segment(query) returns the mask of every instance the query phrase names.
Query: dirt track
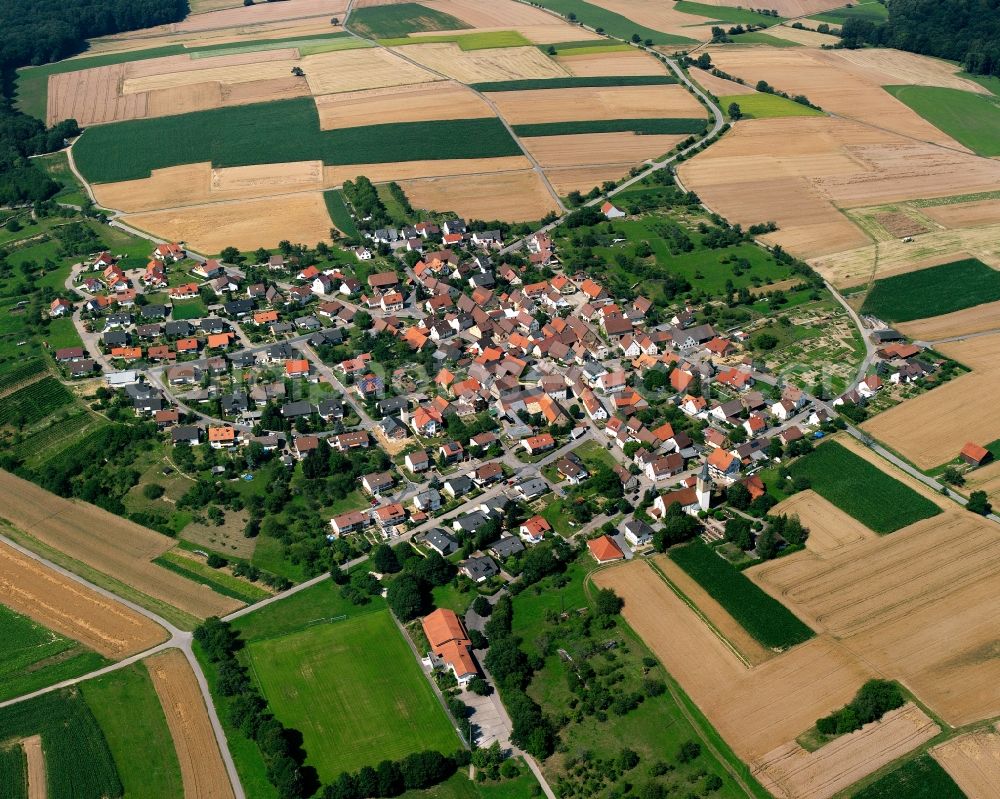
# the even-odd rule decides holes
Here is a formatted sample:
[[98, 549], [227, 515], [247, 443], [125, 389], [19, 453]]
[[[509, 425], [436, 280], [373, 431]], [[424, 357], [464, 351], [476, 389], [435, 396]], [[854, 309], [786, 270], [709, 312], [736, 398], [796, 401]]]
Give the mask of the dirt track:
[[47, 781], [45, 767], [45, 758], [40, 735], [33, 735], [22, 740], [21, 745], [25, 753], [27, 764], [27, 774], [28, 786], [27, 799], [47, 799]]
[[195, 797], [199, 799], [233, 799], [233, 791], [216, 740], [198, 683], [188, 662], [180, 650], [170, 649], [145, 661], [168, 723], [180, 764], [185, 797]]
[[25, 556], [5, 544], [0, 543], [0, 603], [67, 637], [80, 642], [109, 658], [120, 659], [152, 647], [166, 639], [167, 632], [152, 621], [117, 602], [93, 591]]

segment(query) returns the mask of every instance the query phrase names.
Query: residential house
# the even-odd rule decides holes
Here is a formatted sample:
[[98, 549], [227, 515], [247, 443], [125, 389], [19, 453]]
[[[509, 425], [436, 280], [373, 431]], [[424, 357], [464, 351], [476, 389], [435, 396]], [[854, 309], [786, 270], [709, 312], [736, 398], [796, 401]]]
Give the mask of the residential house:
[[485, 582], [501, 572], [495, 561], [491, 558], [487, 556], [475, 556], [461, 562], [459, 566], [460, 573], [467, 577], [475, 583], [480, 584]]
[[451, 671], [460, 686], [465, 686], [479, 673], [471, 653], [471, 642], [462, 622], [454, 612], [446, 608], [439, 608], [421, 620], [422, 628], [431, 648], [427, 658], [429, 665], [443, 667]]
[[340, 536], [365, 529], [371, 523], [371, 517], [367, 513], [355, 510], [338, 515], [331, 519], [330, 523], [336, 536]]
[[598, 564], [602, 564], [624, 559], [624, 554], [616, 542], [609, 535], [603, 535], [587, 542], [588, 549]]
[[518, 531], [521, 539], [526, 543], [534, 545], [539, 543], [544, 539], [544, 535], [552, 529], [547, 520], [540, 515], [535, 515], [521, 524]]
[[423, 538], [424, 543], [443, 557], [446, 557], [457, 551], [459, 547], [458, 542], [443, 529], [439, 528], [434, 528], [426, 533]]

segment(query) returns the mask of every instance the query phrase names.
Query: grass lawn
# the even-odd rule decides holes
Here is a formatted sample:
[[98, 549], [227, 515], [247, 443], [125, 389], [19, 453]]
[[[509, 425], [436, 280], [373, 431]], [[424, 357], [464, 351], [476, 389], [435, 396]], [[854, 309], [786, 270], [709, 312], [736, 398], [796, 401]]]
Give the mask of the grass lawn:
[[866, 19], [875, 22], [885, 21], [888, 17], [888, 5], [873, 1], [835, 9], [812, 16], [809, 19], [821, 22], [825, 22], [841, 26], [847, 19], [854, 18]]
[[1000, 299], [1000, 273], [975, 258], [970, 258], [875, 281], [861, 308], [862, 313], [876, 316], [887, 322], [902, 322], [945, 314]]
[[847, 449], [834, 440], [819, 445], [815, 450], [792, 463], [790, 470], [794, 477], [803, 476], [810, 480], [811, 488], [826, 499], [877, 533], [885, 535], [922, 519], [933, 517], [941, 512], [935, 504], [911, 488]]
[[587, 87], [630, 86], [672, 84], [678, 82], [675, 77], [664, 75], [647, 75], [645, 76], [607, 76], [573, 77], [541, 79], [524, 79], [471, 84], [471, 88], [484, 92], [493, 92]]
[[415, 44], [440, 43], [456, 43], [462, 51], [511, 47], [531, 46], [532, 42], [516, 31], [490, 31], [470, 33], [458, 33], [413, 37], [386, 38], [377, 40], [380, 45], [388, 47], [394, 47]]
[[414, 32], [465, 29], [469, 27], [465, 22], [449, 14], [412, 2], [405, 2], [389, 6], [380, 6], [356, 9], [351, 13], [349, 24], [353, 31], [363, 36], [374, 38], [402, 37]]
[[1000, 99], [992, 96], [974, 93], [951, 88], [906, 85], [883, 87], [891, 94], [939, 129], [978, 154], [987, 157], [1000, 157]]
[[201, 318], [207, 315], [208, 311], [204, 301], [200, 297], [188, 300], [176, 300], [172, 301], [171, 320], [187, 320]]
[[304, 566], [300, 563], [294, 563], [286, 555], [283, 543], [279, 540], [266, 535], [261, 535], [257, 538], [251, 563], [261, 569], [286, 578], [297, 584], [307, 578]]
[[78, 346], [82, 346], [82, 341], [72, 319], [68, 317], [64, 317], [51, 320], [49, 327], [48, 333], [45, 338], [53, 350], [69, 347]]
[[454, 582], [441, 586], [435, 586], [432, 590], [433, 605], [438, 608], [447, 608], [455, 611], [458, 615], [463, 616], [478, 594], [474, 588], [466, 581], [462, 584], [468, 589], [462, 592]]
[[681, 12], [704, 17], [714, 20], [737, 24], [751, 24], [774, 25], [784, 20], [785, 18], [761, 14], [747, 9], [711, 5], [685, 0], [681, 0], [673, 5], [674, 9]]
[[308, 763], [316, 768], [321, 780], [328, 783], [344, 770], [353, 772], [366, 765], [374, 765], [384, 759], [398, 759], [410, 753], [432, 748], [448, 754], [460, 747], [459, 738], [387, 609], [338, 622], [319, 624], [288, 635], [249, 643], [247, 650], [252, 670], [277, 719], [303, 734]]
[[85, 205], [89, 200], [82, 186], [70, 170], [66, 151], [53, 152], [32, 159], [33, 163], [41, 167], [47, 175], [63, 187], [53, 199], [58, 202], [81, 206]]
[[717, 600], [741, 626], [760, 643], [769, 648], [787, 648], [813, 637], [813, 631], [779, 602], [767, 594], [741, 572], [719, 556], [699, 539], [689, 544], [669, 550], [668, 555], [675, 562]]
[[604, 32], [619, 39], [630, 40], [634, 34], [638, 34], [642, 40], [651, 40], [654, 45], [680, 45], [693, 43], [692, 39], [662, 32], [640, 25], [628, 18], [583, 0], [539, 0], [538, 5], [567, 17], [573, 13], [578, 22], [590, 27]]
[[338, 189], [324, 192], [324, 198], [331, 221], [344, 235], [353, 238], [357, 238], [359, 234], [356, 224], [347, 207], [342, 191]]
[[910, 799], [963, 799], [967, 796], [958, 786], [947, 772], [928, 754], [924, 753], [880, 777], [866, 787], [852, 794], [852, 799], [896, 799], [901, 796]]
[[743, 117], [756, 119], [801, 116], [822, 116], [823, 112], [779, 96], [766, 93], [724, 96], [719, 98], [720, 106], [728, 112], [729, 105], [734, 102], [739, 106]]
[[649, 118], [640, 119], [585, 120], [579, 121], [522, 124], [513, 126], [515, 133], [521, 137], [532, 137], [579, 134], [621, 132], [630, 131], [639, 134], [683, 134], [703, 132], [707, 125], [707, 120], [700, 118]]
[[0, 641], [4, 641], [0, 653], [0, 700], [6, 700], [95, 670], [111, 662], [106, 658], [76, 642], [66, 638], [5, 607], [0, 604]]
[[592, 40], [588, 41], [563, 43], [539, 47], [548, 54], [549, 48], [555, 48], [556, 54], [561, 56], [588, 55], [610, 52], [626, 52], [634, 49], [631, 45], [617, 43], [613, 41], [602, 42]]
[[1000, 96], [1000, 77], [989, 75], [978, 75], [960, 71], [959, 76], [975, 82], [988, 89], [994, 96]]
[[[145, 666], [140, 662], [82, 684], [82, 694], [105, 735], [125, 790], [124, 799], [172, 799], [183, 794], [179, 762], [163, 709]], [[141, 741], [142, 757], [136, 757], [136, 741]]]
[[148, 177], [153, 169], [209, 160], [216, 167], [220, 167], [321, 159], [326, 164], [348, 164], [518, 155], [522, 152], [499, 120], [494, 118], [382, 124], [326, 131], [320, 130], [317, 108], [310, 97], [286, 100], [210, 110], [153, 119], [140, 119], [89, 127], [74, 145], [74, 156], [80, 172], [93, 182], [108, 182]]

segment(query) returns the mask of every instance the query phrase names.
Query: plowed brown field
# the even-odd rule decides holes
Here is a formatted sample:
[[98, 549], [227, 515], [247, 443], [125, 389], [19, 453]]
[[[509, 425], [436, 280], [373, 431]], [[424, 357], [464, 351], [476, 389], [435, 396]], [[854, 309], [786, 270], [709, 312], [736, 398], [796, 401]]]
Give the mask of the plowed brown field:
[[[535, 26], [556, 26], [572, 33], [575, 38], [570, 40], [582, 40], [600, 37], [584, 29], [564, 22], [558, 17], [539, 8], [510, 0], [495, 0], [485, 3], [480, 0], [424, 0], [423, 5], [450, 15], [477, 29], [506, 29]], [[555, 42], [560, 40], [552, 39], [542, 43]]]
[[990, 200], [934, 206], [921, 209], [924, 214], [948, 228], [956, 228], [1000, 224], [1000, 200]]
[[89, 504], [63, 499], [0, 469], [0, 516], [45, 544], [148, 595], [201, 618], [227, 613], [243, 605], [239, 601], [217, 594], [206, 586], [194, 583], [151, 562], [156, 557], [175, 545], [174, 540]]
[[599, 120], [677, 117], [697, 118], [705, 116], [703, 108], [681, 85], [666, 85], [623, 87], [597, 87], [497, 92], [488, 95], [504, 118], [512, 125], [583, 120]]
[[166, 718], [180, 763], [184, 795], [201, 799], [233, 799], [233, 791], [197, 680], [183, 653], [177, 649], [170, 649], [145, 661]]
[[[809, 16], [838, 7], [842, 4], [837, 0], [773, 0], [766, 7], [777, 11], [780, 16], [787, 17], [794, 17]], [[705, 0], [705, 4], [723, 7], [740, 7], [738, 0]], [[807, 20], [805, 24], [814, 24]]]
[[278, 3], [258, 3], [250, 6], [233, 8], [189, 16], [185, 20], [168, 27], [179, 32], [192, 32], [212, 30], [234, 26], [247, 26], [289, 20], [299, 21], [311, 17], [343, 17], [346, 4], [332, 3], [327, 0], [285, 0]]
[[316, 98], [321, 129], [327, 130], [385, 123], [388, 119], [394, 122], [410, 122], [491, 117], [495, 114], [482, 99], [467, 87], [451, 82], [443, 83], [439, 82], [430, 85], [420, 84], [327, 95]]
[[65, 636], [80, 642], [109, 658], [120, 659], [154, 646], [167, 638], [167, 631], [148, 619], [116, 601], [94, 591], [0, 542], [0, 602], [12, 609]]
[[606, 181], [616, 181], [622, 178], [627, 174], [629, 166], [624, 164], [615, 164], [602, 166], [555, 168], [548, 168], [544, 170], [549, 182], [560, 195], [564, 196], [575, 190], [585, 193], [594, 187], [599, 186]]
[[931, 754], [951, 776], [969, 799], [994, 799], [1000, 795], [1000, 738], [995, 729], [973, 732], [949, 740], [931, 749]]
[[525, 171], [412, 180], [400, 183], [410, 202], [416, 208], [443, 211], [452, 211], [462, 216], [489, 220], [496, 219], [513, 222], [534, 221], [557, 209], [556, 205], [540, 177], [532, 170]]

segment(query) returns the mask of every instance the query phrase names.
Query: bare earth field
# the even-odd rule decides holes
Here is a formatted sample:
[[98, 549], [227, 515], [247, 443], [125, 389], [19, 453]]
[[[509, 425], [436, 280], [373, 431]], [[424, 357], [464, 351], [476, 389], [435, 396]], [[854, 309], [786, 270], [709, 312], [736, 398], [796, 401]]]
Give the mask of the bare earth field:
[[531, 169], [526, 171], [423, 179], [400, 182], [410, 202], [416, 208], [443, 211], [451, 211], [466, 217], [490, 220], [496, 219], [513, 222], [534, 221], [557, 209], [555, 203], [538, 174]]
[[996, 359], [1000, 346], [1000, 333], [939, 345], [939, 351], [970, 367], [973, 371], [917, 397], [900, 404], [864, 423], [863, 428], [871, 435], [901, 453], [920, 468], [933, 468], [954, 458], [965, 443], [971, 441], [984, 444], [1000, 439], [1000, 415], [996, 412], [1000, 383], [1000, 362]]
[[664, 572], [672, 583], [677, 586], [684, 595], [695, 604], [698, 608], [751, 665], [756, 665], [774, 657], [776, 653], [760, 644], [706, 591], [682, 569], [665, 555], [656, 555], [652, 559], [660, 570]]
[[213, 615], [222, 615], [242, 606], [242, 602], [217, 594], [206, 586], [194, 583], [151, 562], [156, 557], [172, 547], [174, 540], [88, 504], [61, 498], [5, 471], [0, 471], [0, 516], [27, 533], [63, 553], [121, 581], [148, 595], [201, 618]]
[[766, 30], [767, 35], [804, 45], [814, 47], [819, 47], [825, 44], [833, 45], [838, 41], [838, 37], [809, 30], [792, 27], [786, 24], [771, 27]]
[[663, 66], [650, 56], [642, 52], [618, 51], [614, 52], [559, 56], [551, 59], [570, 74], [581, 77], [606, 76], [654, 75], [661, 75], [664, 71]]
[[[231, 201], [135, 214], [123, 217], [123, 221], [140, 229], [152, 232], [168, 240], [183, 240], [194, 250], [206, 253], [216, 253], [230, 245], [244, 250], [275, 246], [282, 239], [312, 244], [329, 240], [330, 219], [321, 192], [291, 194], [278, 200], [268, 199]], [[279, 202], [280, 214], [275, 213]]]
[[691, 67], [690, 72], [695, 81], [706, 90], [717, 97], [736, 95], [756, 94], [754, 87], [748, 86], [723, 78], [717, 77], [710, 72], [696, 67]]
[[167, 638], [167, 632], [149, 619], [22, 554], [8, 545], [0, 543], [0, 600], [6, 606], [67, 637], [79, 641], [105, 656], [118, 659], [146, 650]]
[[991, 330], [1000, 327], [1000, 300], [955, 312], [923, 320], [896, 325], [897, 329], [916, 340], [931, 341]]
[[597, 87], [499, 92], [488, 95], [508, 122], [512, 125], [583, 120], [637, 119], [648, 118], [677, 117], [697, 118], [705, 115], [702, 107], [680, 84], [622, 87]]
[[420, 84], [327, 95], [315, 98], [322, 130], [327, 130], [386, 123], [387, 119], [396, 122], [410, 122], [491, 117], [495, 114], [481, 98], [465, 86], [453, 82]]
[[[515, 47], [462, 51], [458, 45], [453, 43], [431, 43], [405, 46], [405, 55], [414, 61], [462, 83], [474, 83], [522, 79], [562, 77], [568, 73], [535, 47]], [[418, 80], [398, 80], [391, 84], [385, 83], [380, 85], [391, 85], [419, 82]], [[385, 52], [379, 51], [363, 50], [347, 52]], [[320, 94], [336, 90], [315, 91]], [[346, 92], [350, 89], [342, 88], [337, 90]], [[410, 69], [414, 69], [413, 65], [405, 64]], [[352, 88], [366, 88], [361, 85]], [[433, 76], [424, 80], [437, 78]]]
[[353, 179], [360, 175], [365, 175], [375, 182], [433, 177], [480, 174], [522, 170], [531, 168], [531, 162], [522, 155], [477, 159], [450, 159], [371, 164], [358, 164], [324, 167], [324, 185], [328, 188], [338, 187], [343, 184], [344, 180]]
[[21, 740], [20, 744], [25, 754], [28, 786], [27, 799], [47, 799], [47, 781], [45, 767], [45, 759], [40, 735], [33, 735]]
[[742, 759], [753, 761], [810, 728], [817, 718], [848, 702], [863, 682], [873, 674], [870, 669], [825, 635], [817, 637], [749, 670], [742, 663], [684, 602], [671, 591], [646, 563], [634, 561], [595, 573], [593, 582], [602, 587], [611, 587], [625, 600], [624, 616]]
[[[711, 18], [688, 14], [675, 10], [672, 3], [665, 3], [658, 0], [594, 0], [594, 4], [619, 14], [641, 25], [663, 32], [698, 40], [706, 40], [711, 37], [710, 26], [702, 27], [703, 23], [709, 22]], [[677, 48], [669, 47], [670, 51]]]
[[[439, 80], [437, 76], [381, 48], [367, 48], [352, 50], [327, 52], [305, 57], [301, 60], [312, 94], [318, 95], [402, 85], [424, 83]], [[409, 46], [408, 50], [421, 49], [438, 45]]]
[[523, 138], [521, 142], [542, 167], [570, 167], [618, 164], [630, 166], [651, 158], [656, 158], [668, 152], [680, 141], [684, 139], [685, 135], [638, 135], [630, 132], [602, 133], [548, 136]]
[[774, 515], [797, 515], [802, 523], [810, 532], [806, 542], [806, 548], [820, 557], [834, 553], [862, 542], [876, 539], [876, 534], [859, 522], [810, 489], [794, 495], [775, 506], [770, 513]]
[[1000, 737], [994, 728], [970, 733], [949, 740], [931, 749], [931, 754], [949, 774], [970, 799], [992, 799], [1000, 794]]
[[936, 735], [941, 730], [927, 715], [912, 703], [907, 704], [888, 713], [879, 721], [868, 724], [854, 732], [837, 738], [814, 752], [808, 752], [793, 741], [777, 748], [763, 757], [755, 775], [767, 789], [777, 796], [793, 797], [797, 799], [827, 799], [883, 766], [909, 752]]
[[185, 796], [213, 799], [231, 799], [234, 795], [196, 678], [183, 653], [177, 649], [169, 649], [145, 661], [166, 718], [179, 760]]

